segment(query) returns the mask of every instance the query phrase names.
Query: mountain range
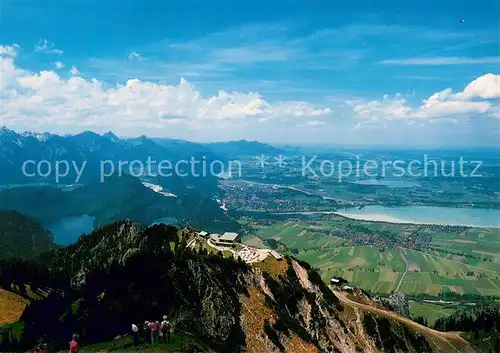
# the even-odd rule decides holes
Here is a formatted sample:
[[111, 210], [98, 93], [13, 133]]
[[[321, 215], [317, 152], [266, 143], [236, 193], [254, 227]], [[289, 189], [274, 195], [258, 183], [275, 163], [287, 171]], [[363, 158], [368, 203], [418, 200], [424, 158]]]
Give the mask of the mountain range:
[[[0, 210], [16, 210], [44, 224], [56, 221], [62, 217], [88, 214], [94, 218], [96, 227], [121, 219], [128, 218], [147, 224], [161, 218], [172, 217], [185, 224], [208, 228], [214, 231], [236, 230], [239, 225], [222, 211], [215, 200], [223, 198], [218, 187], [218, 177], [202, 171], [201, 162], [194, 167], [185, 164], [179, 165], [178, 172], [162, 176], [153, 167], [152, 173], [144, 169], [142, 175], [133, 174], [138, 170], [131, 168], [131, 161], [139, 161], [146, 167], [148, 160], [159, 162], [165, 160], [170, 161], [173, 165], [180, 160], [206, 161], [207, 165], [214, 160], [226, 161], [237, 154], [256, 155], [273, 150], [274, 147], [256, 142], [241, 141], [213, 144], [204, 144], [172, 139], [152, 139], [145, 136], [134, 138], [120, 138], [111, 132], [102, 135], [89, 131], [74, 135], [59, 136], [54, 134], [28, 132], [18, 133], [3, 126], [0, 132]], [[73, 163], [78, 167], [86, 166], [80, 174], [71, 165], [69, 172], [56, 180], [54, 176], [56, 162], [63, 160]], [[41, 161], [51, 164], [51, 174], [45, 177], [36, 173], [36, 163]], [[27, 170], [30, 176], [23, 174], [24, 161], [32, 161]], [[162, 189], [163, 194], [153, 191], [146, 183]], [[44, 174], [49, 172], [45, 164], [41, 169]], [[125, 164], [121, 173], [119, 163]]]
[[23, 258], [33, 258], [40, 254], [48, 251], [56, 247], [53, 241], [53, 236], [38, 223], [33, 219], [15, 211], [0, 211], [0, 259]]
[[[73, 161], [79, 166], [86, 160], [87, 170], [82, 183], [99, 177], [99, 162], [109, 160], [114, 162], [139, 160], [144, 163], [150, 158], [155, 161], [169, 160], [173, 162], [181, 160], [190, 160], [193, 156], [197, 161], [204, 157], [208, 163], [215, 160], [225, 160], [239, 156], [243, 156], [280, 153], [281, 150], [269, 145], [253, 141], [238, 141], [204, 144], [172, 139], [149, 138], [145, 136], [134, 138], [119, 138], [111, 132], [101, 135], [88, 130], [76, 135], [69, 135], [61, 136], [48, 133], [36, 133], [30, 132], [18, 133], [3, 126], [0, 130], [0, 170], [6, 171], [0, 175], [0, 185], [23, 184], [38, 182], [54, 183], [53, 179], [40, 177], [29, 178], [22, 174], [23, 163], [28, 160], [38, 161], [45, 160], [53, 163], [59, 160]], [[58, 184], [73, 184], [75, 179], [75, 173], [71, 173], [61, 178]]]

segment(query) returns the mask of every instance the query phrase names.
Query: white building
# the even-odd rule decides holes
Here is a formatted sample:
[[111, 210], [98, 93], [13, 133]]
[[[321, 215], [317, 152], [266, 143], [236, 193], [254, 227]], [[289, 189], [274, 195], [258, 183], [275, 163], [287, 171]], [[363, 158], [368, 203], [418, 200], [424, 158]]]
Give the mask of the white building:
[[214, 245], [218, 245], [216, 244], [220, 241], [219, 240], [220, 235], [218, 234], [210, 234], [209, 239], [213, 244]]
[[280, 260], [282, 259], [282, 256], [277, 252], [273, 250], [269, 250], [269, 252], [275, 259]]
[[219, 239], [220, 242], [230, 244], [232, 245], [237, 242], [240, 242], [240, 235], [237, 233], [229, 232], [225, 232]]
[[240, 242], [240, 235], [237, 233], [225, 232], [225, 233], [221, 235], [215, 234], [211, 234], [210, 237], [211, 242], [216, 246], [225, 247], [233, 247], [235, 243]]
[[205, 238], [208, 238], [208, 232], [204, 231], [200, 231], [202, 232], [198, 232], [198, 235]]

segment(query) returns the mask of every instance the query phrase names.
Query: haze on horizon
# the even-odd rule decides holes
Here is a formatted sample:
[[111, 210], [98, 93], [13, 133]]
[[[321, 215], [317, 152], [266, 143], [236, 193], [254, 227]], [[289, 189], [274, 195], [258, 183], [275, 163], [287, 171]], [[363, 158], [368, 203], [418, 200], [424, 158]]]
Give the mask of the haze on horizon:
[[0, 124], [14, 130], [74, 134], [87, 130], [104, 133], [110, 130], [120, 136], [136, 137], [142, 135], [208, 142], [246, 139], [274, 143], [324, 143], [344, 145], [442, 146], [500, 146], [500, 88], [499, 3], [489, 0], [479, 5], [463, 0], [457, 1], [451, 9], [447, 1], [425, 1], [415, 4], [391, 1], [311, 6], [304, 2], [217, 1], [197, 2], [149, 1], [131, 4], [92, 1], [67, 5], [51, 0], [41, 4], [30, 0], [3, 3], [0, 27], [0, 60], [2, 80], [0, 86]]

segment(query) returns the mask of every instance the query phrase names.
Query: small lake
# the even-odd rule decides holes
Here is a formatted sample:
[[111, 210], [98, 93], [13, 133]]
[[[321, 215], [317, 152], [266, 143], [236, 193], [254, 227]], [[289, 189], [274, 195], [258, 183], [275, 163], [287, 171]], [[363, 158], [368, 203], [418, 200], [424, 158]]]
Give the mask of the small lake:
[[419, 186], [419, 184], [415, 182], [410, 181], [401, 179], [366, 179], [362, 180], [358, 180], [353, 182], [355, 184], [364, 185], [381, 186], [385, 186], [391, 188], [409, 188]]
[[75, 243], [80, 235], [85, 234], [90, 234], [94, 227], [94, 221], [92, 217], [88, 215], [82, 215], [80, 216], [74, 216], [66, 217], [62, 218], [55, 222], [48, 224], [44, 225], [44, 228], [50, 231], [54, 237], [54, 243], [61, 245], [69, 245]]
[[370, 205], [360, 209], [356, 208], [351, 208], [344, 210], [339, 210], [336, 214], [353, 219], [394, 223], [429, 224], [435, 224], [476, 227], [500, 228], [500, 210], [494, 209], [484, 209], [462, 208], [442, 207], [420, 206], [385, 207], [384, 206]]
[[177, 222], [176, 218], [172, 217], [166, 217], [159, 219], [155, 221], [151, 224], [151, 226], [159, 224], [164, 224], [168, 225], [175, 226]]

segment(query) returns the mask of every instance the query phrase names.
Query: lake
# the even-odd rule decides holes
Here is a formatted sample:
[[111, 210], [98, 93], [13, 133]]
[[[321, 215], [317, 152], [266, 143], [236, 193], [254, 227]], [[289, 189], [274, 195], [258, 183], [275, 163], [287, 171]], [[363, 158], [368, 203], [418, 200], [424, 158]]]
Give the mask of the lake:
[[419, 186], [419, 184], [415, 182], [410, 181], [401, 179], [365, 179], [363, 180], [358, 180], [353, 182], [353, 183], [361, 185], [384, 186], [391, 188], [407, 188]]
[[172, 217], [165, 217], [160, 219], [159, 219], [155, 221], [151, 224], [151, 226], [159, 224], [163, 224], [175, 226], [177, 222], [176, 218]]
[[62, 245], [69, 245], [75, 243], [80, 235], [85, 234], [90, 234], [94, 227], [94, 221], [92, 217], [88, 215], [82, 215], [80, 216], [74, 216], [66, 217], [62, 218], [55, 222], [48, 224], [44, 225], [44, 228], [50, 231], [54, 237], [54, 243]]
[[430, 224], [436, 224], [477, 227], [500, 228], [500, 210], [492, 209], [483, 209], [461, 208], [424, 206], [413, 206], [391, 207], [371, 205], [360, 209], [356, 208], [350, 208], [346, 210], [341, 210], [335, 213], [342, 216], [353, 219], [372, 221], [377, 221], [395, 223]]

